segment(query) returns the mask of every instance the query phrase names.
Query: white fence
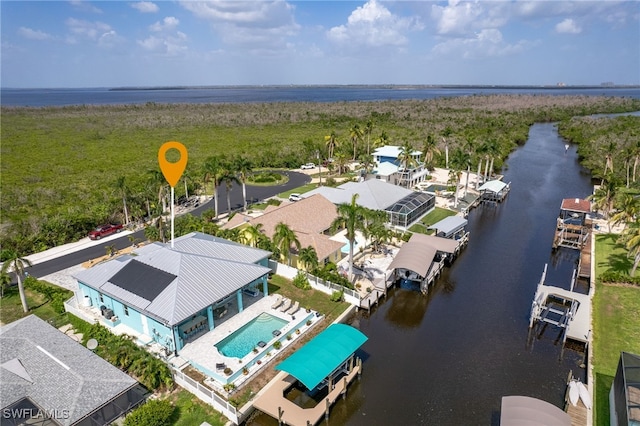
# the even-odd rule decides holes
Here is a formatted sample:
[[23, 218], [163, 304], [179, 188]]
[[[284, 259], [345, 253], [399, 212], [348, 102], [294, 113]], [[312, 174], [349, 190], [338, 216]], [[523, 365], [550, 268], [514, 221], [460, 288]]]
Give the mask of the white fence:
[[237, 409], [223, 398], [218, 395], [212, 390], [205, 386], [178, 370], [172, 369], [174, 377], [176, 383], [190, 392], [206, 403], [212, 405], [215, 409], [219, 411], [232, 422], [237, 425], [242, 421], [238, 412]]
[[[330, 282], [309, 274], [307, 275], [309, 284], [315, 289], [330, 295], [335, 291], [343, 291], [345, 301], [356, 306], [360, 306], [361, 295], [358, 292], [347, 288], [341, 285]], [[269, 266], [276, 274], [292, 280], [300, 272], [298, 269], [270, 260], [269, 261]]]

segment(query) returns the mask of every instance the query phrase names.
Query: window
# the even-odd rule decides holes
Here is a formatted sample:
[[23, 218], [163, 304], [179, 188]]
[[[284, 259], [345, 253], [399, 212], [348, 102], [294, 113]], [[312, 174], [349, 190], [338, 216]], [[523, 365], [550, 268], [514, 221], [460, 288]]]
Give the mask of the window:
[[105, 303], [104, 302], [103, 294], [101, 293], [99, 293], [99, 299], [101, 303]]
[[124, 314], [127, 316], [129, 316], [129, 311], [128, 306], [124, 305], [123, 306], [124, 310]]

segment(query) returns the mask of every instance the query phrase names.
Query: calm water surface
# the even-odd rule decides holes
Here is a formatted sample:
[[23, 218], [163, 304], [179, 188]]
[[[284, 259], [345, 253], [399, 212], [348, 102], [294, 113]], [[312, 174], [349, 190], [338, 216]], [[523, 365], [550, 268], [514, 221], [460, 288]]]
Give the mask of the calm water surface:
[[[369, 337], [359, 354], [364, 360], [362, 379], [349, 388], [348, 397], [334, 406], [328, 425], [499, 425], [501, 397], [505, 395], [528, 395], [562, 406], [566, 379], [570, 369], [584, 380], [584, 369], [580, 368], [583, 354], [566, 349], [560, 361], [560, 343], [555, 343], [558, 333], [551, 328], [527, 346], [529, 310], [534, 293], [545, 264], [550, 264], [546, 283], [568, 288], [578, 254], [569, 250], [552, 254], [551, 247], [556, 219], [562, 198], [585, 197], [591, 193], [590, 175], [578, 164], [574, 146], [565, 154], [564, 142], [559, 137], [553, 124], [536, 124], [531, 127], [528, 142], [508, 158], [504, 181], [511, 182], [512, 190], [505, 202], [495, 207], [486, 206], [473, 210], [469, 217], [471, 243], [450, 269], [442, 276], [429, 296], [407, 290], [393, 289], [383, 303], [370, 314], [361, 311], [352, 322]], [[254, 425], [278, 424], [264, 415], [253, 421]]]

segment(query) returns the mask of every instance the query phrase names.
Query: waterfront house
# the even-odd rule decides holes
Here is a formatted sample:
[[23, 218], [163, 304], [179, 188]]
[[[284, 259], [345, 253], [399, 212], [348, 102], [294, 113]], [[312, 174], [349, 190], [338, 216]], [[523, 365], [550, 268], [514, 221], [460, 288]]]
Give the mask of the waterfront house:
[[2, 425], [36, 424], [50, 426], [61, 425], [91, 426], [109, 424], [142, 402], [148, 393], [138, 382], [71, 338], [34, 315], [30, 315], [0, 328], [0, 383], [0, 407], [2, 411]]
[[[230, 229], [237, 228], [241, 230], [249, 226], [262, 225], [261, 229], [264, 234], [272, 239], [275, 233], [276, 227], [280, 222], [284, 223], [295, 232], [302, 248], [311, 247], [315, 249], [320, 265], [330, 262], [337, 263], [341, 258], [341, 250], [345, 243], [331, 239], [331, 225], [337, 217], [337, 210], [335, 205], [322, 195], [318, 194], [312, 196], [308, 196], [299, 201], [285, 204], [280, 206], [269, 206], [262, 215], [255, 217], [240, 215], [235, 215], [223, 228]], [[304, 269], [304, 265], [299, 264], [296, 251], [290, 262], [300, 269]]]
[[415, 149], [411, 154], [415, 164], [406, 169], [399, 159], [402, 151], [401, 147], [392, 145], [386, 145], [378, 148], [372, 153], [375, 165], [372, 175], [376, 178], [395, 185], [399, 185], [407, 188], [411, 188], [424, 181], [428, 176], [428, 171], [423, 163], [420, 159], [422, 152]]
[[368, 209], [386, 211], [389, 225], [402, 229], [407, 229], [425, 215], [435, 208], [435, 196], [424, 192], [414, 191], [379, 180], [372, 179], [359, 182], [347, 182], [335, 188], [329, 187], [320, 187], [302, 195], [306, 198], [320, 193], [334, 204], [351, 203], [353, 194], [358, 194], [357, 204]]
[[267, 268], [270, 252], [253, 248], [205, 234], [195, 232], [175, 239], [173, 247], [169, 244], [155, 243], [137, 249], [129, 255], [124, 255], [75, 274], [79, 288], [74, 298], [65, 304], [67, 310], [90, 321], [98, 320], [117, 334], [125, 333], [136, 337], [140, 344], [159, 344], [167, 353], [180, 351], [186, 343], [213, 329], [217, 321], [223, 318], [229, 311], [242, 312], [244, 308], [244, 297], [268, 296], [267, 278], [272, 269]]

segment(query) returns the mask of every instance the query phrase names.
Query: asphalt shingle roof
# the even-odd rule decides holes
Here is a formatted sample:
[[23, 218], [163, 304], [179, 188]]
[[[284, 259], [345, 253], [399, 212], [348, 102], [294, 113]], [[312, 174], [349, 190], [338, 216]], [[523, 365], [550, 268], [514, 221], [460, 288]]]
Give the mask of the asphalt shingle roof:
[[[68, 419], [56, 418], [62, 425], [70, 425], [86, 416], [137, 384], [135, 380], [34, 315], [31, 315], [10, 324], [0, 327], [0, 365], [0, 383], [0, 400], [3, 408], [27, 397], [45, 411], [63, 413], [68, 410]], [[15, 359], [23, 367], [31, 381], [25, 379], [23, 374], [15, 374], [10, 366], [16, 364]]]

